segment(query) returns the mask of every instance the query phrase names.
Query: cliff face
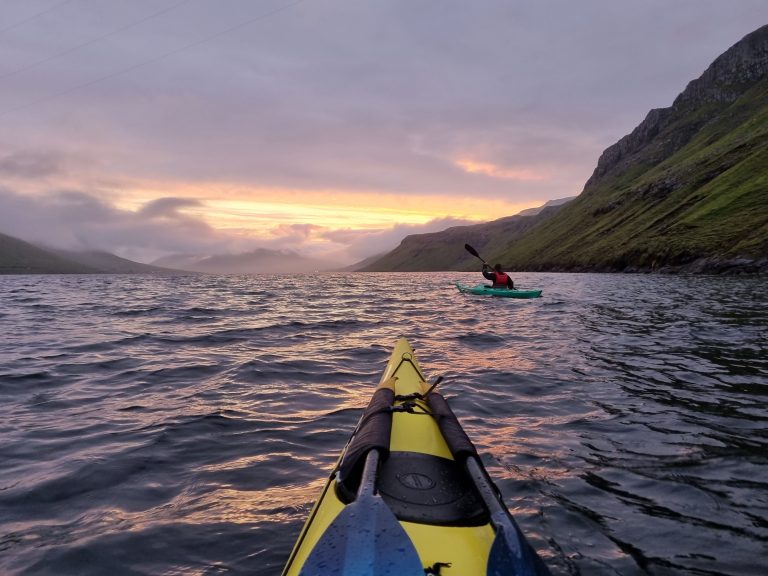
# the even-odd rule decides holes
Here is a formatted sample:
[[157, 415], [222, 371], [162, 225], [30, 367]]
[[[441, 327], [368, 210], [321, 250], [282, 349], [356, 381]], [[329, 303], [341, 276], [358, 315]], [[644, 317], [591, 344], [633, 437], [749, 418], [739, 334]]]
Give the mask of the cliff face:
[[714, 61], [701, 77], [690, 82], [686, 88], [675, 100], [672, 108], [680, 108], [689, 105], [699, 105], [710, 102], [731, 103], [736, 101], [748, 87], [768, 75], [768, 24], [749, 34]]
[[647, 161], [658, 162], [671, 155], [687, 144], [709, 119], [705, 115], [696, 122], [692, 122], [683, 130], [679, 130], [666, 142], [655, 141], [661, 133], [677, 120], [692, 115], [698, 109], [705, 108], [722, 109], [735, 102], [751, 87], [762, 79], [768, 77], [768, 24], [751, 33], [716, 59], [699, 78], [692, 80], [676, 99], [671, 107], [651, 110], [646, 117], [632, 132], [604, 151], [599, 159], [595, 170], [585, 186], [585, 192], [599, 183], [602, 177], [614, 170], [628, 167], [632, 162], [634, 154], [653, 146]]
[[650, 153], [645, 161], [658, 162], [670, 156], [687, 144], [708, 120], [706, 114], [696, 122], [692, 122], [683, 130], [678, 129], [666, 142], [656, 142], [657, 137], [676, 121], [695, 114], [696, 110], [704, 108], [722, 109], [733, 103], [753, 85], [768, 76], [768, 24], [749, 34], [717, 58], [698, 79], [692, 80], [669, 108], [656, 108], [650, 111], [643, 121], [629, 134], [603, 152], [592, 175], [584, 187], [585, 192], [599, 183], [602, 177], [616, 169], [625, 169], [632, 164], [636, 153], [643, 151]]
[[653, 109], [633, 131], [603, 152], [581, 195], [564, 206], [545, 210], [535, 217], [514, 216], [474, 227], [453, 228], [439, 233], [407, 237], [398, 248], [365, 270], [443, 270], [476, 268], [477, 261], [463, 252], [464, 242], [474, 245], [488, 260], [501, 263], [509, 270], [590, 271], [626, 271], [755, 272], [768, 271], [768, 24], [745, 37], [716, 59], [700, 77], [690, 82], [669, 108]]
[[768, 270], [768, 26], [763, 26], [720, 55], [699, 78], [691, 81], [670, 107], [652, 110], [632, 132], [604, 151], [581, 195], [558, 214], [491, 256], [517, 269], [558, 270], [660, 270], [685, 269], [698, 272], [726, 270]]
[[[652, 109], [641, 123], [628, 135], [623, 137], [615, 144], [605, 150], [600, 157], [593, 173], [585, 185], [585, 191], [596, 185], [600, 180], [604, 176], [614, 168], [625, 169], [631, 164], [632, 155], [647, 146], [659, 133], [672, 113], [672, 109], [667, 108], [663, 109]], [[663, 152], [659, 151], [657, 155], [659, 160], [664, 156]]]

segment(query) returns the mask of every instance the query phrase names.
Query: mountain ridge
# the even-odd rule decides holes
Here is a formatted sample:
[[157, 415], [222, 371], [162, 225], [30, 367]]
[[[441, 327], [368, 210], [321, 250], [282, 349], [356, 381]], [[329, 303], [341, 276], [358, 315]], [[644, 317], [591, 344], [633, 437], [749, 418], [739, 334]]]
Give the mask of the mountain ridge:
[[768, 175], [768, 26], [762, 26], [717, 58], [698, 79], [691, 81], [669, 108], [652, 110], [636, 129], [603, 152], [581, 195], [564, 211], [515, 244], [492, 254], [516, 268], [573, 271], [758, 272], [768, 269]]
[[80, 263], [75, 262], [25, 241], [12, 236], [0, 233], [0, 274], [31, 274], [60, 273], [80, 274], [97, 273], [95, 269]]
[[[507, 230], [497, 225], [499, 221], [483, 224], [488, 235], [478, 239], [468, 232], [466, 241], [478, 248], [489, 261], [501, 262], [508, 270], [630, 272], [754, 273], [768, 271], [768, 24], [745, 36], [711, 63], [700, 77], [690, 81], [669, 107], [652, 109], [634, 130], [603, 151], [581, 194], [560, 209], [545, 211], [525, 229]], [[472, 270], [478, 264], [467, 259], [460, 241], [447, 231], [435, 233], [451, 243], [452, 259], [428, 237], [406, 237], [398, 248], [366, 269], [400, 270], [392, 265], [397, 254], [422, 262], [437, 263], [445, 270]]]
[[7, 234], [0, 233], [0, 274], [168, 274], [180, 274], [186, 272], [182, 270], [172, 270], [152, 266], [125, 259], [104, 251], [86, 251], [80, 252], [39, 246]]
[[489, 253], [500, 248], [496, 240], [502, 236], [508, 240], [520, 237], [540, 222], [549, 218], [563, 208], [572, 199], [566, 198], [549, 202], [541, 207], [527, 210], [515, 215], [505, 217], [489, 222], [477, 224], [451, 227], [443, 231], [411, 235], [403, 239], [398, 247], [382, 257], [359, 268], [362, 272], [389, 271], [436, 271], [466, 269], [476, 266], [477, 260], [464, 250], [464, 244], [468, 243], [483, 253]]
[[260, 248], [248, 252], [236, 254], [201, 255], [180, 254], [167, 256], [153, 261], [153, 265], [177, 267], [196, 272], [219, 274], [290, 273], [294, 272], [298, 273], [318, 271], [328, 271], [337, 267], [333, 264], [324, 261], [306, 257], [291, 251], [279, 251]]
[[34, 244], [0, 232], [0, 274], [194, 274], [198, 273], [229, 274], [286, 273], [296, 272], [329, 271], [339, 268], [335, 264], [302, 256], [295, 252], [260, 249], [240, 254], [226, 254], [209, 256], [189, 255], [174, 255], [161, 258], [150, 264], [136, 262], [102, 250], [75, 251]]

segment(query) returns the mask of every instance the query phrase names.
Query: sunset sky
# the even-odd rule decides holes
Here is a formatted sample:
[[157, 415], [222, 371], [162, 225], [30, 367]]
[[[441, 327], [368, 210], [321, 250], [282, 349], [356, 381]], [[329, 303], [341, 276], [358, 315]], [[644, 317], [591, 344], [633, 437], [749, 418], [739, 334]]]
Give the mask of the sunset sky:
[[651, 108], [665, 107], [723, 51], [768, 20], [766, 0], [652, 0], [633, 2], [579, 0], [3, 0], [0, 4], [0, 232], [66, 248], [99, 248], [145, 262], [167, 254], [240, 252], [259, 247], [293, 250], [346, 263], [395, 247], [406, 234], [506, 216], [581, 191], [601, 152], [635, 127]]

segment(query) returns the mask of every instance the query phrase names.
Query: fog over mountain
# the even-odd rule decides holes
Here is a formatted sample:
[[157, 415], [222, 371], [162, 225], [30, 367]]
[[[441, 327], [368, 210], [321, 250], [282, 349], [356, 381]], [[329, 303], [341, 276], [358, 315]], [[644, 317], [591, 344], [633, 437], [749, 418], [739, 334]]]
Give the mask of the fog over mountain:
[[167, 256], [156, 260], [153, 265], [205, 273], [228, 274], [287, 273], [297, 273], [323, 271], [332, 270], [338, 266], [332, 262], [304, 257], [294, 252], [259, 249], [250, 252], [238, 254], [227, 254], [208, 256], [180, 255]]

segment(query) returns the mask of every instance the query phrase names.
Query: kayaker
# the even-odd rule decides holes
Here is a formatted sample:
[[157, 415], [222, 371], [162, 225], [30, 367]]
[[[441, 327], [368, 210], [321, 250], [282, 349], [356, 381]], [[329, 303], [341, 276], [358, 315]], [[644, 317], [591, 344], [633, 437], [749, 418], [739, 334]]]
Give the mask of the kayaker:
[[492, 268], [486, 264], [483, 265], [482, 273], [485, 278], [493, 282], [493, 288], [503, 288], [514, 289], [514, 284], [511, 278], [507, 274], [503, 272], [501, 265], [497, 263]]

